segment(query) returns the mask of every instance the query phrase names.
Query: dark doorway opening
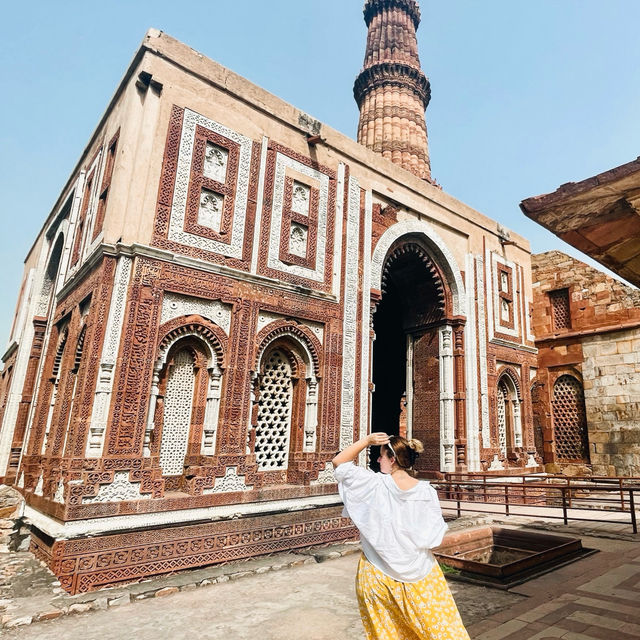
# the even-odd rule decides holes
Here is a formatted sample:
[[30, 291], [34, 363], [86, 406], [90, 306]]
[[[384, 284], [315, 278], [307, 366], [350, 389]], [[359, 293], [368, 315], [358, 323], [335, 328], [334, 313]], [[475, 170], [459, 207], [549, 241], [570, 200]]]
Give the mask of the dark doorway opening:
[[[372, 373], [374, 388], [372, 399], [372, 430], [398, 435], [406, 431], [414, 437], [421, 439], [426, 448], [430, 448], [422, 460], [422, 465], [436, 471], [439, 466], [439, 419], [438, 328], [445, 318], [445, 293], [440, 274], [425, 248], [412, 238], [406, 238], [391, 248], [384, 266], [382, 280], [382, 297], [373, 318], [373, 326], [376, 337], [373, 347]], [[378, 451], [372, 450], [370, 456], [371, 467], [377, 470]]]

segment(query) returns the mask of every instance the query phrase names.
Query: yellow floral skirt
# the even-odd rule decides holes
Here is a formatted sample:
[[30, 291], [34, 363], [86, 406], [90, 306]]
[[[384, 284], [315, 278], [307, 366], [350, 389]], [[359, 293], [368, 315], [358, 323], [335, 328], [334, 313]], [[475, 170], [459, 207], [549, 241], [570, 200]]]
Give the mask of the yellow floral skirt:
[[469, 635], [465, 629], [453, 598], [439, 565], [437, 563], [428, 575], [417, 583], [404, 583], [392, 579], [375, 567], [362, 555], [358, 567], [356, 578], [356, 591], [362, 620], [368, 640], [469, 640]]

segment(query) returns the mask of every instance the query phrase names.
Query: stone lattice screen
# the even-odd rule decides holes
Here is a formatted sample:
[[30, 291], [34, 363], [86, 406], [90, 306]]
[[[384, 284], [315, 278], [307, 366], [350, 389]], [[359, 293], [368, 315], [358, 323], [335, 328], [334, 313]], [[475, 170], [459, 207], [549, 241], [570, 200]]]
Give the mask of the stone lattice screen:
[[549, 297], [551, 302], [552, 310], [553, 330], [559, 330], [571, 328], [571, 321], [568, 288], [558, 290], [549, 292]]
[[554, 386], [552, 405], [553, 413], [554, 438], [557, 458], [562, 461], [588, 461], [589, 456], [586, 417], [584, 394], [581, 383], [574, 377], [569, 375], [562, 375], [556, 382]]

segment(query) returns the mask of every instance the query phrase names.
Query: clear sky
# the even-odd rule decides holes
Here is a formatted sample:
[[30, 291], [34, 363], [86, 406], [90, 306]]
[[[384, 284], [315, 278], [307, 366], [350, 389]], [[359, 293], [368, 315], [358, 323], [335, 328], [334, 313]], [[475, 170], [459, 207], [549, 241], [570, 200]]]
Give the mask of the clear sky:
[[[343, 133], [355, 138], [358, 114], [351, 87], [363, 61], [366, 29], [362, 16], [363, 0], [192, 0], [112, 0], [105, 2], [33, 0], [3, 4], [0, 48], [0, 178], [3, 267], [0, 271], [0, 350], [6, 345], [26, 254], [70, 174], [128, 64], [149, 26], [161, 29]], [[534, 252], [558, 249], [581, 255], [523, 216], [517, 206], [523, 198], [555, 190], [562, 183], [580, 180], [632, 160], [640, 154], [640, 1], [630, 0], [421, 0], [422, 20], [418, 35], [422, 67], [431, 80], [432, 100], [427, 112], [432, 172], [445, 191], [529, 239]]]

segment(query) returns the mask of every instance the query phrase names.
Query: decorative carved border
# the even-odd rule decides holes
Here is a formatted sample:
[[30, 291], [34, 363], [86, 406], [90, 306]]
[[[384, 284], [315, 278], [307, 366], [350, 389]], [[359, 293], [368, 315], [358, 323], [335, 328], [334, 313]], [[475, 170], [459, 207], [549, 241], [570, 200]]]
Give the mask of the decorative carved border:
[[259, 360], [266, 346], [275, 339], [281, 337], [285, 337], [290, 334], [295, 337], [305, 345], [310, 353], [315, 376], [319, 378], [321, 370], [321, 356], [323, 349], [321, 344], [313, 333], [305, 326], [297, 323], [285, 320], [278, 320], [271, 323], [261, 330], [256, 337], [255, 343], [254, 370], [257, 371]]
[[152, 576], [319, 544], [357, 538], [357, 531], [349, 519], [341, 517], [341, 506], [221, 521], [198, 525], [191, 525], [71, 540], [57, 540], [50, 546], [35, 532], [32, 538], [31, 550], [39, 559], [44, 560], [58, 577], [63, 588], [72, 594], [93, 591], [107, 585], [121, 584]]
[[[262, 216], [262, 238], [258, 256], [258, 273], [313, 289], [329, 292], [331, 288], [334, 253], [336, 197], [336, 172], [315, 162], [304, 156], [271, 141], [268, 152], [264, 191], [264, 202]], [[287, 167], [320, 184], [318, 205], [317, 230], [313, 239], [313, 228], [309, 229], [308, 244], [314, 239], [316, 246], [315, 253], [316, 259], [314, 270], [298, 264], [298, 260], [282, 261], [281, 256], [288, 255], [289, 243], [288, 233], [283, 233], [284, 221], [286, 174]]]
[[[260, 143], [255, 142], [191, 111], [174, 106], [170, 118], [158, 196], [158, 200], [152, 245], [180, 254], [246, 271], [250, 268], [258, 189], [261, 148]], [[197, 124], [224, 138], [227, 145], [238, 144], [240, 150], [238, 176], [236, 183], [235, 200], [231, 237], [228, 242], [220, 242], [212, 238], [190, 233], [184, 230], [184, 218], [191, 173], [193, 139]]]
[[[191, 175], [187, 198], [184, 230], [190, 234], [202, 236], [224, 244], [231, 245], [233, 237], [233, 223], [236, 195], [236, 186], [238, 179], [241, 149], [239, 144], [212, 131], [198, 124], [196, 128], [191, 170]], [[223, 211], [220, 232], [213, 230], [198, 223], [201, 188], [207, 188], [224, 197]], [[204, 176], [204, 162], [207, 142], [211, 142], [227, 150], [229, 154], [228, 158], [227, 175], [225, 183], [220, 183]]]

